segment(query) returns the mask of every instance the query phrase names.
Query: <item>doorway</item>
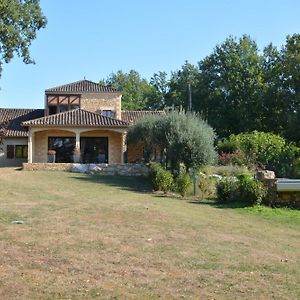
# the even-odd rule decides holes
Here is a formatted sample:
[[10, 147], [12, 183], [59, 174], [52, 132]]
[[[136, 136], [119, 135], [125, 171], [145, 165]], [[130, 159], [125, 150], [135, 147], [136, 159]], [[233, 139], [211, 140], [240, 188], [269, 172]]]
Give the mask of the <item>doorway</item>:
[[108, 137], [85, 137], [80, 139], [81, 147], [80, 145], [81, 150], [82, 162], [85, 163], [108, 163]]

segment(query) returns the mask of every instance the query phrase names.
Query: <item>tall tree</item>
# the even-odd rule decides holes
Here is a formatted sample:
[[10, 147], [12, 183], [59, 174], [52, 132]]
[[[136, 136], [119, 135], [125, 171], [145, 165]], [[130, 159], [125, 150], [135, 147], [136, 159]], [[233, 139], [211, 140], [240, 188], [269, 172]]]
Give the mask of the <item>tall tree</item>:
[[216, 47], [212, 54], [207, 57], [199, 63], [200, 72], [198, 86], [196, 109], [202, 112], [209, 122], [217, 131], [220, 136], [225, 136], [243, 131], [261, 129], [261, 117], [260, 112], [262, 105], [262, 94], [264, 87], [263, 77], [262, 58], [259, 54], [256, 42], [248, 36], [244, 36], [238, 40], [232, 37], [228, 38], [220, 45]]
[[150, 80], [150, 85], [152, 88], [152, 94], [151, 92], [148, 99], [147, 108], [150, 109], [162, 109], [166, 107], [166, 101], [169, 90], [169, 81], [167, 78], [167, 73], [165, 72], [157, 72], [159, 73], [154, 73]]
[[145, 108], [149, 98], [153, 91], [152, 87], [149, 84], [146, 79], [142, 78], [138, 72], [134, 70], [131, 70], [127, 73], [125, 73], [120, 70], [116, 72], [118, 73], [113, 73], [105, 80], [100, 81], [101, 83], [105, 82], [105, 84], [110, 85], [118, 90], [122, 91], [122, 108], [130, 110], [139, 110]]
[[47, 21], [41, 10], [39, 0], [1, 0], [0, 3], [0, 74], [1, 76], [3, 63], [9, 63], [16, 54], [23, 59], [24, 63], [34, 63], [34, 60], [30, 56], [29, 47], [31, 43], [36, 37], [37, 31], [46, 26]]
[[281, 67], [282, 73], [280, 77], [281, 81], [281, 89], [284, 93], [284, 101], [287, 108], [285, 112], [286, 118], [284, 123], [285, 125], [285, 130], [284, 134], [289, 140], [300, 141], [300, 134], [298, 129], [300, 125], [300, 34], [295, 34], [291, 36], [287, 36], [286, 42], [285, 46], [281, 49]]
[[195, 66], [186, 61], [184, 65], [183, 65], [181, 69], [174, 72], [172, 72], [170, 81], [168, 94], [166, 96], [166, 105], [170, 107], [183, 108], [184, 110], [188, 110], [189, 105], [188, 101], [189, 97], [188, 93], [188, 87], [190, 83], [193, 94], [191, 98], [195, 99], [194, 89], [197, 84], [197, 80], [199, 73], [199, 69]]

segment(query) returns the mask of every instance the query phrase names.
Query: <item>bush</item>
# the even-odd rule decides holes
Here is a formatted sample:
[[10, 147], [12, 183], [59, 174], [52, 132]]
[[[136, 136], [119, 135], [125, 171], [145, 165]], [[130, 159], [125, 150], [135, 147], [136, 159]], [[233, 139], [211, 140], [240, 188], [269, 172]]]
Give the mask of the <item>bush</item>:
[[260, 205], [267, 194], [267, 192], [266, 188], [263, 184], [263, 183], [250, 177], [246, 175], [240, 175], [238, 179], [238, 183], [239, 195], [241, 202], [248, 206], [259, 205]]
[[154, 190], [158, 191], [159, 190], [165, 192], [163, 193], [167, 193], [170, 189], [173, 183], [173, 177], [171, 173], [171, 172], [168, 171], [161, 167], [161, 165], [157, 163], [155, 163], [151, 165], [150, 171], [150, 175]]
[[216, 190], [216, 179], [212, 177], [208, 176], [200, 176], [199, 179], [198, 186], [201, 192], [201, 199], [207, 198], [211, 198], [215, 196]]
[[183, 197], [184, 197], [191, 186], [192, 185], [192, 181], [190, 176], [186, 173], [182, 173], [176, 178], [175, 183], [175, 190]]
[[218, 182], [216, 186], [217, 198], [217, 202], [223, 204], [233, 202], [237, 200], [238, 185], [238, 181], [234, 178], [226, 177]]
[[232, 153], [236, 152], [239, 148], [239, 147], [238, 143], [234, 140], [230, 139], [225, 139], [225, 140], [218, 142], [217, 146], [218, 150], [219, 153], [223, 152], [224, 153]]
[[157, 178], [157, 175], [162, 169], [161, 165], [158, 163], [152, 163], [150, 166], [150, 177], [154, 190], [157, 191], [159, 190], [159, 186], [158, 186], [156, 178]]
[[243, 133], [236, 135], [232, 135], [226, 140], [218, 144], [219, 159], [219, 163], [224, 165], [231, 164], [254, 166], [275, 171], [277, 175], [285, 177], [287, 176], [294, 177], [294, 162], [296, 158], [300, 156], [300, 149], [294, 145], [289, 143], [283, 138], [281, 136], [270, 133], [254, 131], [249, 133]]
[[235, 202], [239, 202], [246, 206], [250, 206], [257, 205], [261, 204], [264, 198], [267, 194], [266, 187], [261, 182], [254, 179], [248, 175], [239, 175], [238, 179], [228, 178], [222, 179], [217, 185], [217, 201], [222, 204], [226, 203]]

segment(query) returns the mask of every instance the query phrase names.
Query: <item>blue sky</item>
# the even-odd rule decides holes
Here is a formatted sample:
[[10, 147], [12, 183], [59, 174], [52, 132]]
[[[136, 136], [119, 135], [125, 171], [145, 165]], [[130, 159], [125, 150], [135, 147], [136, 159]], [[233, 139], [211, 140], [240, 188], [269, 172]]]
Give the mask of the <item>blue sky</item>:
[[148, 79], [157, 71], [170, 72], [180, 68], [186, 60], [194, 64], [212, 52], [214, 47], [222, 42], [230, 35], [239, 37], [244, 34], [248, 34], [257, 41], [260, 49], [271, 42], [280, 47], [285, 41], [286, 35], [300, 32], [300, 0], [295, 0], [125, 0], [41, 0], [41, 7], [48, 20], [46, 29], [41, 30], [30, 48], [32, 56], [36, 60], [36, 65], [24, 65], [20, 59], [16, 58], [9, 64], [3, 66], [3, 72], [0, 81], [0, 107], [29, 108], [42, 108], [44, 101], [44, 89], [86, 78], [95, 82], [120, 69], [126, 72], [134, 68], [144, 77]]

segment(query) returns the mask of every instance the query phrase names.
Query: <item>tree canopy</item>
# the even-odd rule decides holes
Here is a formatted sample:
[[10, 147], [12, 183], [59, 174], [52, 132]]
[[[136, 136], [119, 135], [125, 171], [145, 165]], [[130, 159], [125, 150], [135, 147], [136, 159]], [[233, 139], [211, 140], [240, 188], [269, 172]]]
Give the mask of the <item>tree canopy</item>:
[[3, 63], [9, 63], [13, 58], [15, 54], [23, 59], [24, 64], [33, 63], [35, 62], [30, 56], [29, 47], [31, 43], [36, 37], [37, 31], [46, 26], [47, 21], [41, 10], [39, 0], [1, 0], [0, 3], [0, 74], [1, 76]]
[[127, 74], [120, 70], [115, 73], [112, 73], [108, 78], [101, 81], [103, 83], [110, 85], [118, 90], [122, 91], [123, 94], [122, 99], [122, 105], [123, 109], [136, 110], [145, 108], [151, 93], [153, 92], [152, 88], [146, 79], [142, 78], [138, 72], [134, 70], [130, 70]]
[[212, 162], [215, 157], [214, 144], [215, 134], [213, 129], [197, 115], [193, 113], [189, 113], [173, 111], [162, 116], [153, 116], [145, 117], [129, 128], [128, 135], [128, 144], [142, 142], [145, 148], [147, 155], [146, 160], [151, 161], [151, 154], [156, 147], [160, 149], [165, 155], [166, 164], [170, 166], [172, 170], [178, 170], [180, 162], [184, 164], [187, 170], [201, 166]]
[[284, 45], [280, 48], [270, 44], [260, 50], [255, 40], [247, 35], [237, 38], [230, 36], [223, 42], [215, 47], [210, 54], [194, 65], [186, 61], [179, 70], [172, 71], [169, 77], [166, 72], [155, 72], [148, 82], [135, 69], [126, 74], [121, 71], [112, 74], [104, 83], [110, 84], [119, 89], [123, 92], [123, 109], [163, 109], [167, 110], [178, 109], [188, 110], [188, 86], [191, 85], [192, 103], [192, 111], [201, 115], [216, 131], [218, 138], [225, 138], [233, 134], [238, 134], [242, 132], [259, 131], [266, 131], [281, 135], [290, 141], [300, 143], [300, 87], [300, 34], [295, 34], [287, 37]]

